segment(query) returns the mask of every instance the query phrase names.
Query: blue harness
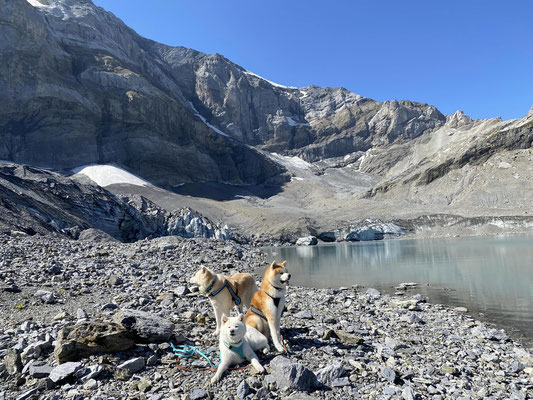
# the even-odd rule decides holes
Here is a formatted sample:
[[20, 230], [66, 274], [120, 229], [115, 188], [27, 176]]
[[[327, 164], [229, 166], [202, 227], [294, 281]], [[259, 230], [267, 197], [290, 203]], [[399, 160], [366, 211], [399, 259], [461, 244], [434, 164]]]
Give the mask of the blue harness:
[[211, 293], [209, 293], [215, 284], [216, 278], [208, 287], [205, 292], [205, 294], [206, 292], [208, 297], [213, 297], [217, 295], [225, 288], [227, 288], [227, 289], [232, 297], [232, 298], [240, 313], [242, 313], [243, 312], [241, 304], [241, 299], [238, 295], [233, 289], [227, 280], [224, 281], [224, 286], [223, 284], [220, 288], [215, 291]]
[[238, 346], [229, 344], [230, 343], [223, 342], [226, 347], [230, 350], [238, 354], [242, 359], [246, 360], [246, 356], [245, 358], [243, 347], [244, 347], [244, 340], [241, 340], [241, 344], [239, 345]]

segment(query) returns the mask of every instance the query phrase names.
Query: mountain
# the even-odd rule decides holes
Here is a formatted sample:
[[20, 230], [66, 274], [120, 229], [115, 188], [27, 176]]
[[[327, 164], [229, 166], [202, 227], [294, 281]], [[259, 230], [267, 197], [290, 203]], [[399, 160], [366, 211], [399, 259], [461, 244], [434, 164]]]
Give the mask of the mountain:
[[252, 148], [300, 156], [311, 161], [367, 150], [373, 146], [413, 138], [444, 123], [445, 118], [435, 107], [406, 101], [381, 103], [359, 96], [344, 89], [309, 87], [298, 89], [274, 84], [248, 71], [219, 55], [209, 55], [181, 47], [170, 47], [142, 38], [111, 14], [87, 0], [7, 0], [0, 11], [3, 61], [0, 67], [0, 100], [4, 106], [0, 112], [1, 145], [0, 158], [52, 168], [74, 168], [86, 164], [115, 162], [154, 182], [169, 185], [202, 180], [254, 184], [266, 181], [283, 172], [278, 166]]
[[0, 9], [0, 29], [2, 60], [0, 67], [0, 101], [3, 107], [0, 113], [0, 159], [59, 169], [70, 169], [86, 164], [115, 162], [158, 184], [174, 185], [187, 181], [211, 180], [250, 184], [265, 182], [283, 172], [280, 167], [255, 150], [213, 129], [194, 113], [190, 104], [173, 78], [171, 69], [157, 54], [155, 43], [142, 38], [109, 13], [87, 1], [28, 2], [24, 0], [6, 0]]
[[172, 47], [143, 38], [110, 13], [86, 0], [4, 0], [0, 9], [0, 159], [52, 169], [68, 175], [89, 164], [114, 164], [159, 187], [129, 187], [112, 185], [107, 188], [116, 194], [141, 194], [169, 212], [187, 205], [215, 220], [228, 222], [249, 234], [266, 234], [278, 237], [343, 229], [368, 217], [390, 220], [401, 217], [405, 220], [431, 215], [456, 215], [461, 217], [527, 217], [533, 196], [532, 142], [533, 138], [533, 113], [509, 122], [499, 119], [473, 120], [460, 111], [446, 116], [433, 106], [407, 100], [378, 102], [341, 88], [304, 87], [298, 88], [273, 83], [217, 54], [206, 54], [182, 47]]

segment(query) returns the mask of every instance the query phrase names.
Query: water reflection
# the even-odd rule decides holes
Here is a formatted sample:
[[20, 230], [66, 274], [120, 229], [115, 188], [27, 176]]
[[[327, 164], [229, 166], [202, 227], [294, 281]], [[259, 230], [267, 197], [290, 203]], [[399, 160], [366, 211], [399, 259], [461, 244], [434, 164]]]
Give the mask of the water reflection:
[[[337, 287], [358, 284], [386, 290], [402, 282], [414, 281], [421, 285], [417, 291], [430, 296], [431, 301], [466, 307], [472, 311], [484, 313], [488, 319], [506, 327], [518, 329], [531, 341], [533, 336], [533, 236], [520, 237], [467, 238], [439, 239], [399, 240], [331, 244], [307, 247], [284, 247], [265, 249], [277, 260], [286, 259], [292, 274], [294, 284], [315, 287]], [[444, 287], [454, 289], [444, 291]]]

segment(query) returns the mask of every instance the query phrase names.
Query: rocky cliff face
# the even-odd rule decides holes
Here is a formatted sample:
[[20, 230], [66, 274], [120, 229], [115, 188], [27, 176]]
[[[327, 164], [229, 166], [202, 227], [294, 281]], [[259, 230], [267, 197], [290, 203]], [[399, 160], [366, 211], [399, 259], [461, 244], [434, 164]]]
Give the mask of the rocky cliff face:
[[142, 38], [111, 14], [85, 0], [6, 0], [0, 10], [2, 63], [0, 67], [0, 158], [40, 166], [69, 169], [91, 163], [117, 163], [158, 184], [173, 185], [189, 181], [220, 181], [236, 183], [255, 184], [271, 180], [283, 172], [282, 168], [249, 146], [268, 151], [300, 156], [311, 161], [367, 150], [373, 146], [411, 139], [443, 124], [446, 118], [431, 106], [406, 101], [381, 103], [357, 95], [344, 89], [309, 87], [298, 89], [275, 84], [257, 76], [219, 55], [209, 55], [181, 47], [170, 47]]
[[2, 60], [0, 67], [0, 159], [54, 168], [71, 168], [90, 163], [117, 162], [157, 184], [174, 185], [186, 181], [210, 180], [252, 184], [264, 182], [280, 174], [282, 169], [253, 149], [212, 128], [196, 115], [174, 79], [168, 66], [156, 53], [154, 43], [140, 37], [111, 14], [87, 1], [45, 1], [5, 0], [0, 9], [0, 29]]
[[140, 196], [119, 197], [96, 185], [90, 184], [55, 173], [21, 165], [0, 163], [0, 232], [20, 231], [29, 234], [47, 234], [51, 233], [72, 238], [78, 238], [81, 232], [90, 229], [97, 229], [106, 233], [119, 240], [128, 242], [150, 237], [174, 235], [191, 238], [196, 237], [213, 238], [225, 240], [231, 239], [231, 234], [227, 226], [221, 227], [199, 214], [189, 209], [179, 209], [172, 212], [166, 212], [148, 200]]
[[323, 88], [312, 86], [302, 88], [288, 87], [271, 82], [248, 71], [219, 55], [208, 55], [188, 49], [157, 44], [155, 47], [160, 56], [171, 67], [172, 75], [184, 95], [191, 103], [196, 113], [235, 139], [267, 151], [300, 156], [309, 161], [342, 156], [355, 152], [367, 150], [372, 147], [415, 138], [427, 131], [442, 126], [447, 119], [435, 107], [408, 101], [393, 101], [381, 103], [358, 95], [343, 88]]

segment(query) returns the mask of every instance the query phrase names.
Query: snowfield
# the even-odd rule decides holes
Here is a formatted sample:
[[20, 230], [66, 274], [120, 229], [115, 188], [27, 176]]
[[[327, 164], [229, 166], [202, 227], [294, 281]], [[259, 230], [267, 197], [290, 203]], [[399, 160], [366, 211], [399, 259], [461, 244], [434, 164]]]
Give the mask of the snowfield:
[[134, 175], [118, 166], [113, 164], [101, 165], [91, 165], [87, 165], [75, 168], [72, 171], [76, 176], [81, 174], [86, 176], [100, 186], [103, 187], [115, 184], [128, 184], [138, 186], [146, 186], [151, 184], [147, 181], [142, 179]]

